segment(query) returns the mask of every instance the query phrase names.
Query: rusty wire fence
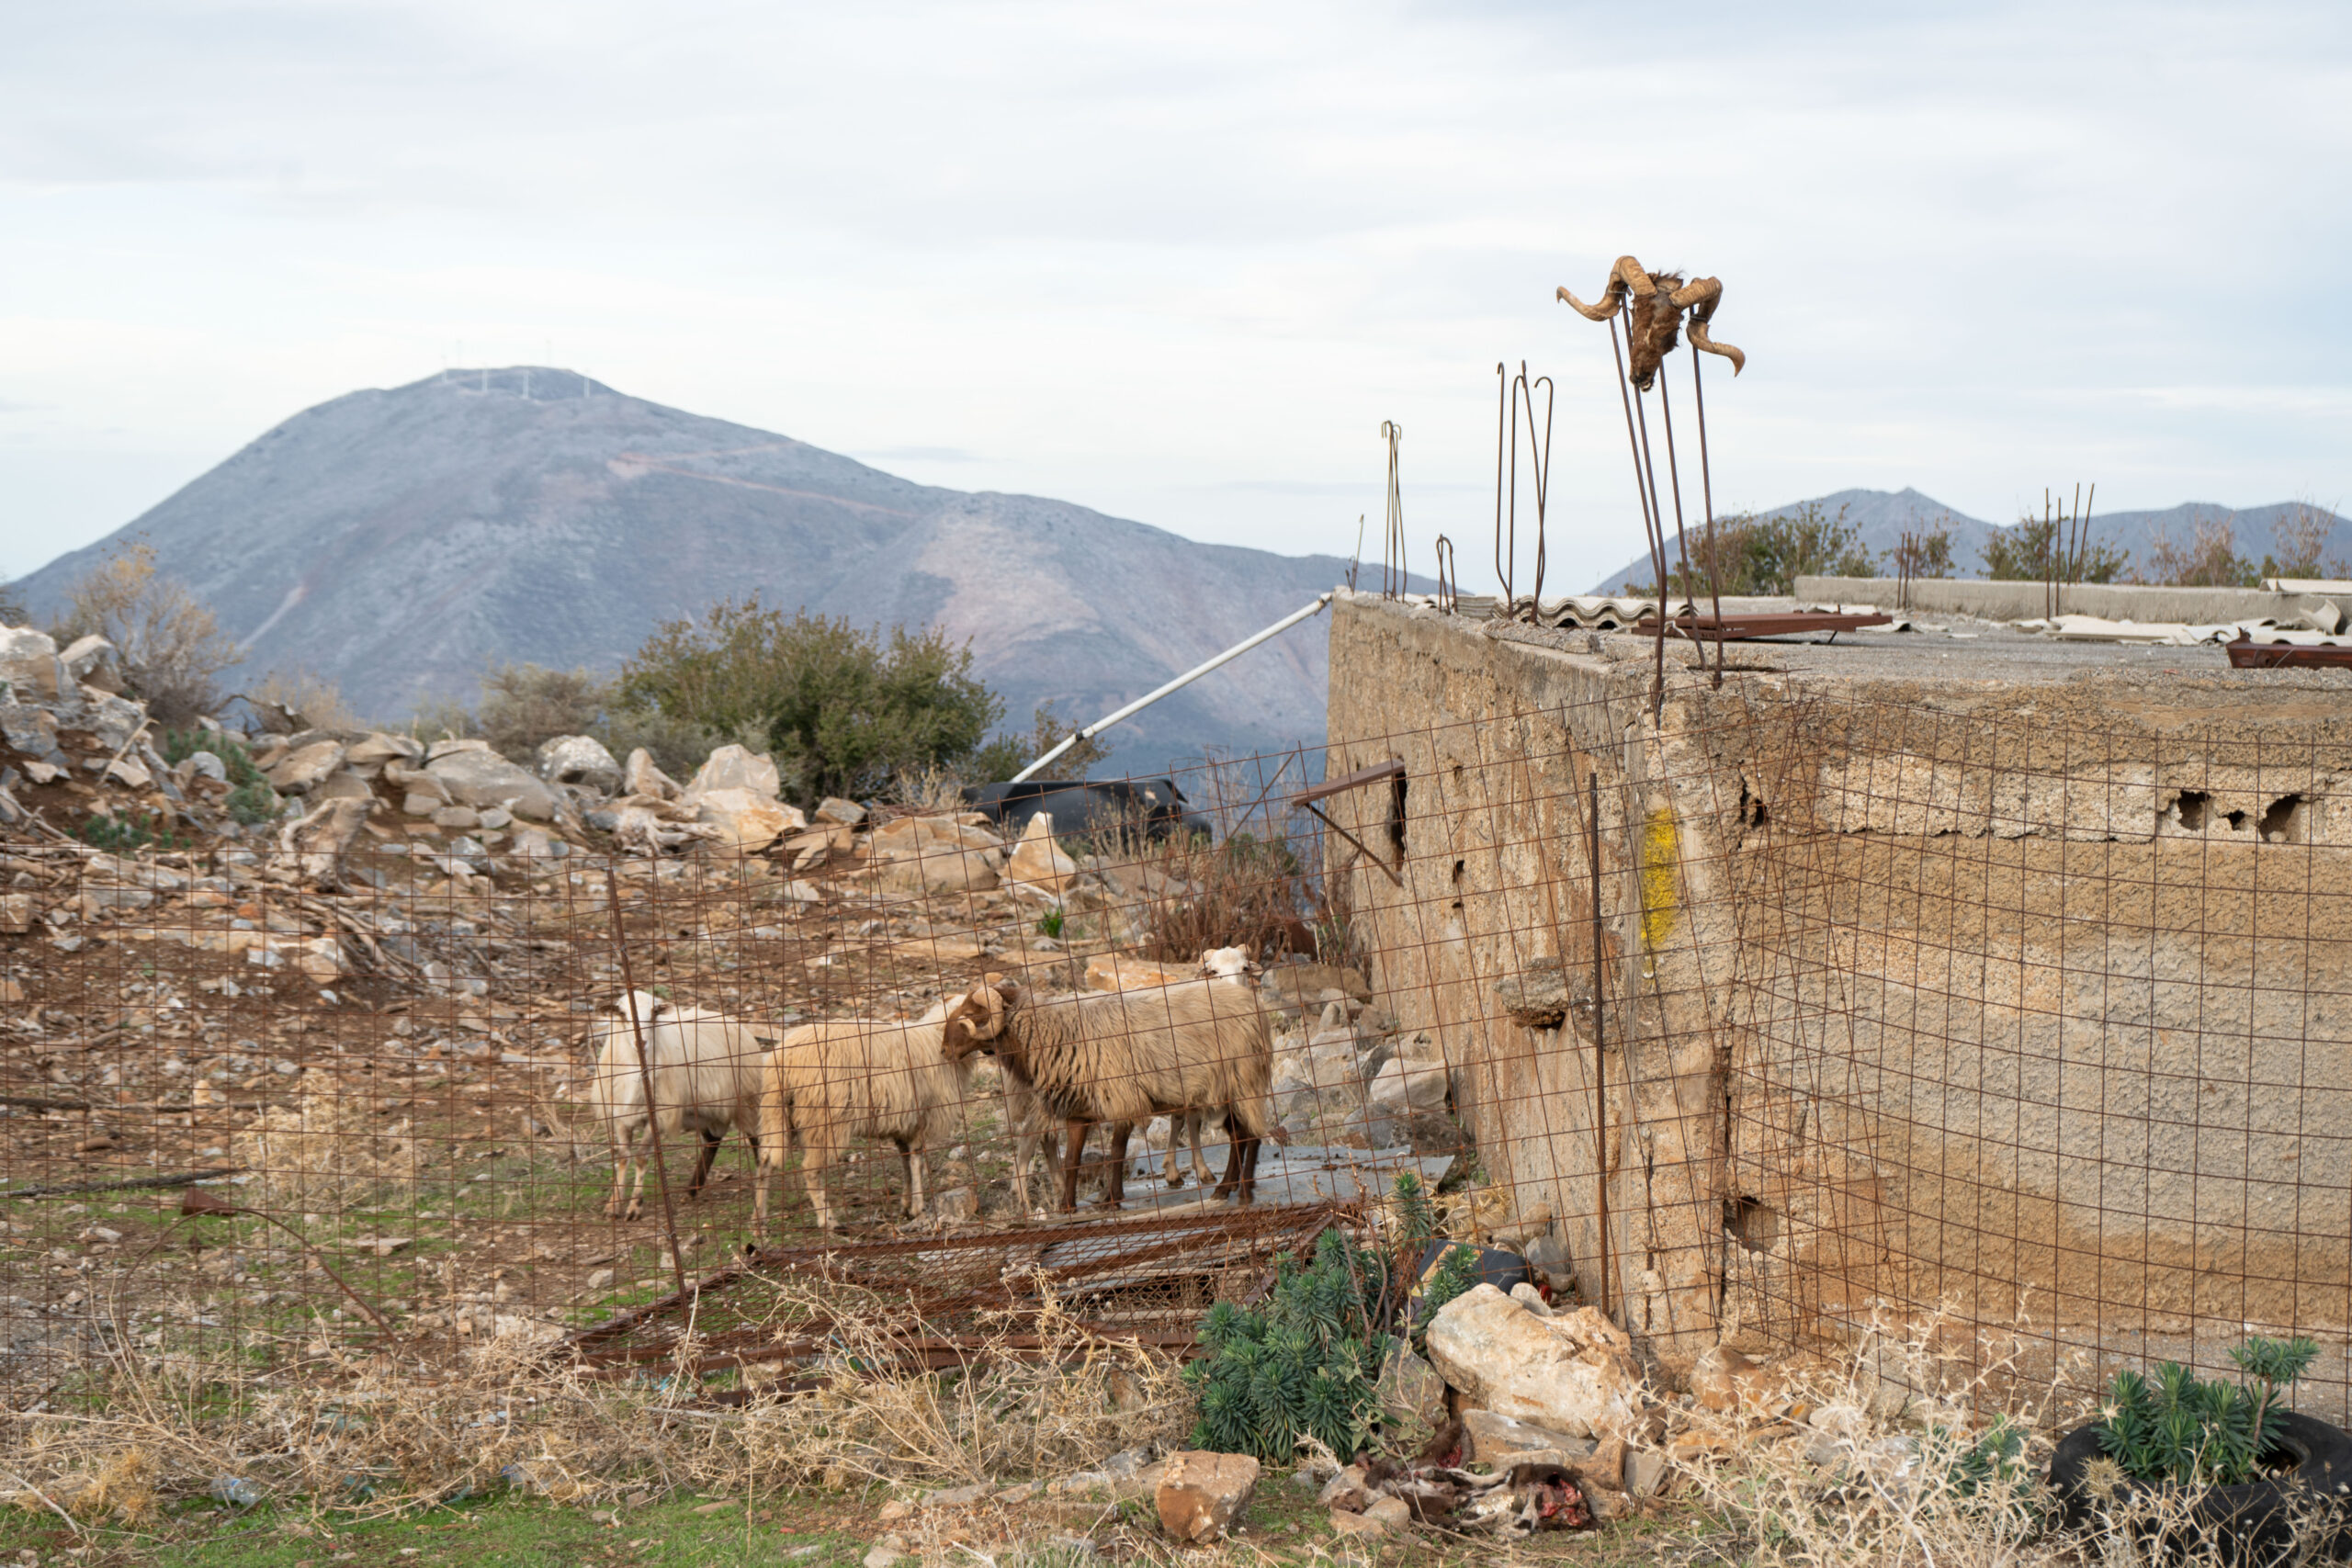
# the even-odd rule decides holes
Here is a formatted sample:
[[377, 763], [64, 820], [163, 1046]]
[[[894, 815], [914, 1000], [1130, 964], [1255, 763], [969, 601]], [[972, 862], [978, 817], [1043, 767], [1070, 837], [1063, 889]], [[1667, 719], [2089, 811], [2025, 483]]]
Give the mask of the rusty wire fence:
[[[2214, 1370], [2247, 1331], [2310, 1333], [2326, 1348], [2301, 1403], [2342, 1414], [2352, 1297], [2352, 807], [2328, 752], [2220, 734], [2051, 731], [2031, 718], [1820, 698], [1764, 703], [1736, 682], [1653, 724], [1642, 694], [1599, 687], [1568, 704], [1404, 732], [1336, 715], [1331, 747], [1220, 761], [1177, 779], [1194, 820], [1173, 834], [1112, 823], [1051, 841], [974, 816], [892, 808], [797, 857], [518, 855], [381, 817], [331, 890], [275, 878], [263, 848], [167, 852], [9, 847], [0, 974], [8, 1001], [0, 1095], [0, 1383], [16, 1410], [72, 1402], [125, 1366], [222, 1388], [346, 1375], [355, 1356], [456, 1361], [492, 1346], [604, 1376], [684, 1373], [715, 1396], [792, 1389], [846, 1315], [890, 1303], [923, 1319], [912, 1353], [941, 1366], [1047, 1310], [1089, 1334], [1180, 1354], [1213, 1303], [1255, 1300], [1272, 1259], [1334, 1224], [1375, 1230], [1405, 1173], [1426, 1184], [1445, 1235], [1518, 1253], [1553, 1301], [1601, 1306], [1670, 1379], [1719, 1339], [1764, 1354], [1839, 1353], [1875, 1320], [1928, 1332], [1964, 1364], [2018, 1335], [2041, 1371], [2086, 1391], [2113, 1366], [2166, 1355]], [[630, 991], [727, 1033], [729, 1072], [821, 1021], [860, 1017], [912, 1040], [958, 997], [1001, 977], [1028, 1003], [1117, 990], [1166, 1011], [1198, 987], [1263, 1021], [1266, 1141], [1249, 1206], [1219, 1194], [1242, 1108], [1210, 1102], [1197, 1162], [1182, 1118], [1139, 1116], [1122, 1166], [1107, 1124], [1082, 1144], [1073, 1213], [1001, 1067], [982, 1051], [914, 1134], [924, 1202], [908, 1215], [916, 1165], [865, 1124], [824, 1151], [833, 1231], [817, 1226], [806, 1119], [759, 1225], [747, 1112], [667, 1130], [635, 1212], [594, 1092], [599, 1051], [637, 1038], [614, 1004]], [[1204, 976], [1205, 951], [1239, 945], [1253, 968]]]

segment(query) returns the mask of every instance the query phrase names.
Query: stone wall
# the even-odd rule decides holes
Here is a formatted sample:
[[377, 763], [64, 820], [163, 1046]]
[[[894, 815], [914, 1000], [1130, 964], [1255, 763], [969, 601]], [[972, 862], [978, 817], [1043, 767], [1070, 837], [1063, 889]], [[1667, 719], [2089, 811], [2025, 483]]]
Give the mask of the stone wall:
[[[1674, 660], [1654, 719], [1647, 643], [1473, 624], [1361, 598], [1339, 604], [1332, 629], [1331, 772], [1403, 758], [1405, 784], [1343, 795], [1326, 804], [1395, 874], [1335, 838], [1385, 1004], [1445, 1043], [1459, 1107], [1521, 1215], [1548, 1208], [1589, 1298], [1600, 1295], [1604, 1153], [1611, 1307], [1669, 1363], [1722, 1337], [1770, 1341], [1839, 1336], [1875, 1312], [1954, 1304], [1965, 1317], [2162, 1336], [2249, 1321], [2325, 1329], [2352, 1322], [2352, 679], [2330, 671], [2157, 676], [2090, 668], [2054, 679], [1907, 682], [1736, 671], [1718, 691]], [[1602, 1005], [1591, 1006], [1593, 885], [1584, 815], [1598, 777]], [[1556, 962], [1568, 1002], [1554, 1025], [1506, 985]]]

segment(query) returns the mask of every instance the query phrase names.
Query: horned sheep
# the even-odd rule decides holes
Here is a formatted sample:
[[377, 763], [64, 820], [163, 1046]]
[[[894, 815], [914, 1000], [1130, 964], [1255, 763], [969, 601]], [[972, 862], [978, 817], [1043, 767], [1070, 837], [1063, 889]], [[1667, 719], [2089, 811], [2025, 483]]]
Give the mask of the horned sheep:
[[1217, 1197], [1238, 1191], [1242, 1202], [1252, 1201], [1258, 1143], [1270, 1132], [1271, 1032], [1251, 992], [1228, 981], [1194, 980], [1151, 987], [1037, 1002], [1019, 982], [993, 975], [955, 1002], [944, 1019], [942, 1045], [947, 1061], [962, 1063], [978, 1051], [994, 1055], [1006, 1073], [1067, 1124], [1062, 1155], [1060, 1209], [1072, 1212], [1087, 1129], [1096, 1122], [1112, 1123], [1113, 1158], [1106, 1206], [1120, 1206], [1128, 1130], [1157, 1115], [1179, 1116], [1197, 1109], [1222, 1110], [1236, 1136]]
[[[802, 1149], [802, 1175], [820, 1228], [831, 1231], [836, 1224], [823, 1189], [823, 1176], [858, 1137], [895, 1143], [905, 1168], [907, 1217], [921, 1218], [925, 1207], [925, 1151], [957, 1113], [966, 1095], [968, 1072], [942, 1053], [942, 1027], [950, 1004], [942, 1002], [918, 1020], [892, 1021], [839, 1019], [800, 1026], [786, 1033], [768, 1057], [761, 1127], [767, 1143], [765, 1166], [780, 1169], [791, 1143]], [[763, 1168], [754, 1199], [754, 1224], [765, 1226], [773, 1170]]]
[[[751, 1143], [756, 1169], [763, 1051], [750, 1026], [708, 1010], [677, 1005], [642, 990], [626, 992], [596, 1031], [601, 1040], [590, 1096], [594, 1113], [604, 1122], [614, 1156], [615, 1180], [605, 1212], [632, 1220], [640, 1216], [646, 1162], [637, 1145], [649, 1128], [645, 1091], [649, 1068], [662, 1135], [698, 1133], [702, 1144], [689, 1186], [688, 1197], [699, 1196], [726, 1133], [737, 1130]], [[630, 1167], [635, 1166], [634, 1190], [628, 1184]]]

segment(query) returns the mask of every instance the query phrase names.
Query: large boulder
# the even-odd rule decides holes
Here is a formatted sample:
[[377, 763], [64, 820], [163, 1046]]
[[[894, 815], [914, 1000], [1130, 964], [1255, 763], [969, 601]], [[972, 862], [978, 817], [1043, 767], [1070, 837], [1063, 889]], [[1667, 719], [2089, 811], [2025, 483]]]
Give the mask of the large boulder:
[[687, 786], [685, 794], [690, 798], [717, 790], [744, 790], [773, 799], [779, 797], [780, 783], [777, 768], [769, 758], [752, 753], [742, 746], [731, 744], [719, 747], [711, 752]]
[[883, 867], [884, 880], [895, 887], [920, 892], [988, 891], [997, 887], [1003, 857], [1003, 847], [976, 813], [898, 818], [883, 825], [872, 834], [870, 853]]
[[344, 763], [345, 747], [333, 739], [320, 739], [288, 751], [269, 768], [266, 776], [271, 788], [281, 795], [297, 796], [308, 795], [337, 772]]
[[1388, 1115], [1401, 1115], [1412, 1111], [1442, 1110], [1447, 1099], [1449, 1077], [1443, 1064], [1408, 1061], [1401, 1057], [1391, 1057], [1383, 1065], [1368, 1087], [1368, 1100], [1374, 1109]]
[[541, 778], [551, 784], [579, 786], [607, 796], [621, 789], [623, 768], [601, 742], [584, 734], [552, 738], [537, 749], [537, 770]]
[[331, 888], [340, 886], [342, 860], [369, 813], [367, 798], [328, 798], [281, 829], [268, 871], [275, 877]]
[[1252, 1456], [1185, 1450], [1170, 1456], [1164, 1463], [1156, 1495], [1157, 1509], [1165, 1530], [1181, 1543], [1210, 1542], [1222, 1537], [1246, 1506], [1259, 1478], [1260, 1465]]
[[652, 800], [677, 800], [683, 793], [681, 787], [655, 763], [647, 749], [641, 747], [632, 750], [625, 767], [621, 791], [624, 795]]
[[1593, 1308], [1542, 1318], [1490, 1284], [1480, 1284], [1443, 1306], [1430, 1323], [1427, 1341], [1430, 1359], [1447, 1383], [1462, 1393], [1467, 1404], [1577, 1437], [1623, 1437], [1634, 1431], [1641, 1395], [1641, 1376], [1628, 1336]]
[[424, 771], [440, 785], [453, 803], [479, 809], [502, 806], [517, 817], [538, 821], [555, 820], [559, 803], [550, 789], [530, 773], [479, 742], [445, 742], [435, 746]]
[[1032, 816], [1022, 835], [1011, 850], [1002, 874], [1005, 881], [1058, 902], [1063, 899], [1080, 869], [1076, 862], [1055, 842], [1051, 814], [1041, 812]]
[[684, 803], [695, 807], [697, 820], [719, 829], [718, 841], [729, 846], [746, 855], [764, 850], [786, 833], [799, 831], [807, 823], [799, 809], [748, 788], [722, 787], [690, 791]]

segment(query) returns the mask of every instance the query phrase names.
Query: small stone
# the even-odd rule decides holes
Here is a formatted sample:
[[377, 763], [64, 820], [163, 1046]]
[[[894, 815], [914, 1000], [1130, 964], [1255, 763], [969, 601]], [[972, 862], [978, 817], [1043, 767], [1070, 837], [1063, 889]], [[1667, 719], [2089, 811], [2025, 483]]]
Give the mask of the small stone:
[[1666, 1455], [1656, 1450], [1637, 1449], [1627, 1451], [1624, 1469], [1625, 1490], [1634, 1498], [1645, 1498], [1657, 1495], [1670, 1468]]
[[1540, 1316], [1546, 1317], [1553, 1315], [1551, 1307], [1535, 1286], [1522, 1280], [1514, 1285], [1510, 1292], [1513, 1300], [1517, 1301]]
[[431, 813], [431, 819], [435, 826], [452, 829], [469, 830], [481, 826], [481, 818], [473, 808], [464, 806], [451, 805], [438, 807]]
[[1598, 1445], [1592, 1440], [1475, 1407], [1461, 1412], [1469, 1461], [1494, 1464], [1505, 1455], [1532, 1450], [1550, 1450], [1578, 1458], [1594, 1452]]
[[1333, 1507], [1329, 1514], [1329, 1522], [1336, 1534], [1344, 1537], [1373, 1539], [1387, 1534], [1387, 1527], [1381, 1521], [1367, 1515]]
[[885, 1542], [875, 1545], [862, 1560], [863, 1568], [892, 1568], [905, 1554], [897, 1547]]
[[1365, 1473], [1362, 1466], [1351, 1464], [1341, 1469], [1326, 1483], [1317, 1495], [1317, 1505], [1327, 1507], [1360, 1511], [1368, 1499]]
[[1705, 1408], [1722, 1413], [1738, 1407], [1754, 1414], [1763, 1411], [1772, 1397], [1767, 1382], [1769, 1369], [1736, 1350], [1721, 1345], [1708, 1348], [1696, 1359], [1690, 1375], [1690, 1390]]
[[1023, 1483], [1005, 1488], [995, 1495], [994, 1501], [1001, 1505], [1016, 1506], [1027, 1502], [1038, 1493], [1038, 1486], [1033, 1483]]
[[1363, 1517], [1389, 1529], [1400, 1529], [1408, 1526], [1412, 1519], [1411, 1510], [1404, 1501], [1395, 1496], [1384, 1495], [1372, 1502], [1364, 1511]]
[[594, 1271], [587, 1277], [586, 1289], [593, 1291], [602, 1290], [610, 1287], [617, 1275], [613, 1268], [604, 1268]]
[[966, 1506], [982, 1500], [993, 1488], [988, 1483], [976, 1483], [934, 1493], [927, 1501], [929, 1506], [945, 1507]]
[[868, 814], [864, 807], [854, 802], [839, 797], [829, 797], [820, 802], [815, 813], [814, 819], [820, 822], [853, 827], [862, 824]]
[[904, 1499], [894, 1498], [883, 1505], [876, 1516], [877, 1522], [884, 1524], [892, 1524], [910, 1517], [915, 1512], [914, 1506]]
[[1163, 1528], [1179, 1541], [1200, 1542], [1220, 1539], [1248, 1503], [1261, 1472], [1257, 1460], [1249, 1456], [1187, 1450], [1170, 1456], [1163, 1470], [1157, 1492], [1157, 1507]]

